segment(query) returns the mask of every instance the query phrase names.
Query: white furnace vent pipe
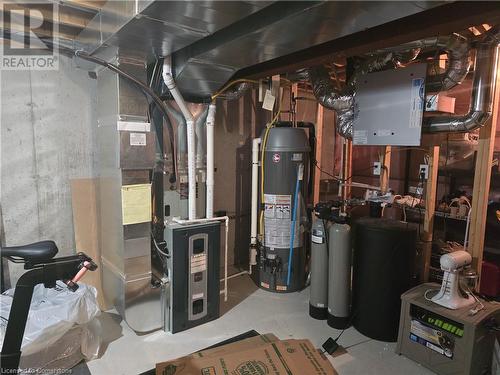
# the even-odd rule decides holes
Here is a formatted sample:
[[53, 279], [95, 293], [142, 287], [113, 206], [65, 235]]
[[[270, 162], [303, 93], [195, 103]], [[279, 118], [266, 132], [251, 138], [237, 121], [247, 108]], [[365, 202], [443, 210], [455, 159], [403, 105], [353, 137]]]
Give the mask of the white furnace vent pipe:
[[214, 138], [215, 120], [216, 106], [213, 102], [209, 107], [207, 118], [206, 126], [207, 146], [207, 161], [206, 166], [207, 170], [206, 187], [206, 218], [213, 218], [214, 176]]
[[[189, 189], [188, 196], [189, 220], [194, 220], [196, 217], [196, 179], [195, 142], [194, 119], [176, 85], [171, 72], [170, 58], [165, 58], [163, 68], [162, 76], [165, 83], [170, 92], [186, 120], [187, 130], [188, 171], [188, 181]], [[207, 210], [208, 208], [208, 199], [207, 201]]]

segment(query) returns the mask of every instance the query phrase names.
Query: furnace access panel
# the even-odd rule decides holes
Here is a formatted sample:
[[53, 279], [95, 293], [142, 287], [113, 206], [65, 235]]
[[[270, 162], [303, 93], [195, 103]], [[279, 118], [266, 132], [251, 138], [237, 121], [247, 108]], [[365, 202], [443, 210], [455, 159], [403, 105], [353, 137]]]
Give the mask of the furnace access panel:
[[353, 124], [353, 145], [380, 145], [413, 146], [420, 145], [422, 117], [424, 108], [426, 64], [413, 64], [405, 68], [384, 71], [363, 75], [358, 78], [355, 100], [355, 116]]

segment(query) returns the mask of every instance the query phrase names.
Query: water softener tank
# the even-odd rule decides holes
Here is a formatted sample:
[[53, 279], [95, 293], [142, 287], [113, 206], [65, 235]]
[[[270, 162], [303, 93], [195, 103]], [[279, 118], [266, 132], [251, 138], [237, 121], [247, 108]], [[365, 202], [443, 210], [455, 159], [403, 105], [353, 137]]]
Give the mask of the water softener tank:
[[309, 313], [311, 317], [321, 320], [327, 319], [328, 291], [328, 269], [329, 265], [328, 260], [328, 246], [326, 230], [323, 220], [318, 218], [313, 222], [311, 237], [311, 267], [310, 290], [310, 300]]
[[261, 206], [263, 210], [263, 227], [264, 233], [259, 251], [259, 268], [257, 284], [264, 289], [275, 292], [291, 292], [303, 289], [306, 281], [306, 250], [304, 246], [304, 236], [303, 225], [307, 218], [306, 209], [307, 185], [309, 170], [309, 157], [310, 149], [308, 139], [304, 129], [300, 128], [288, 127], [284, 128], [270, 128], [266, 137], [266, 129], [261, 137], [264, 150], [263, 173], [261, 168], [260, 173], [261, 183], [263, 177], [263, 191], [259, 194]]
[[329, 227], [328, 242], [329, 254], [328, 265], [329, 269], [328, 274], [328, 319], [327, 324], [334, 328], [341, 329], [348, 327], [350, 319], [350, 314], [351, 266], [352, 253], [351, 248], [351, 230], [349, 225], [335, 223]]
[[417, 234], [416, 228], [410, 226], [406, 223], [389, 219], [373, 218], [361, 218], [355, 222], [353, 240], [354, 255], [353, 260], [353, 302], [353, 326], [361, 333], [373, 339], [384, 341], [397, 342], [401, 304], [401, 294], [411, 288], [415, 262]]

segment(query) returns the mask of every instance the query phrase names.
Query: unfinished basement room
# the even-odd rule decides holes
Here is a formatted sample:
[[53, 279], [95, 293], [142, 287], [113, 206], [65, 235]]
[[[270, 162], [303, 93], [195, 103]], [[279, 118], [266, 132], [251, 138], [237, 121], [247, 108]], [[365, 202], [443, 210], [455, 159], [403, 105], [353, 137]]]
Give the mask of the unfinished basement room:
[[1, 374], [98, 375], [500, 375], [500, 1], [85, 0], [1, 0], [0, 5], [0, 245], [1, 274], [0, 319]]

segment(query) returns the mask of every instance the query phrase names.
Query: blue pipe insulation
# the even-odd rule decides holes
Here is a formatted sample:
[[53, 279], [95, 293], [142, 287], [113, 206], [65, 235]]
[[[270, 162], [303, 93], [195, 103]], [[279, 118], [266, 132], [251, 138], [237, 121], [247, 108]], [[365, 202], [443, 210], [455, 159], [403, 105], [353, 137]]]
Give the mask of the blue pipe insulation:
[[291, 274], [293, 257], [294, 241], [295, 235], [296, 213], [298, 202], [299, 189], [301, 177], [300, 165], [297, 170], [297, 177], [295, 189], [294, 201], [292, 209], [291, 235], [290, 238], [290, 248], [288, 262], [287, 285], [288, 288], [290, 285]]

